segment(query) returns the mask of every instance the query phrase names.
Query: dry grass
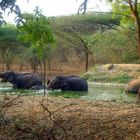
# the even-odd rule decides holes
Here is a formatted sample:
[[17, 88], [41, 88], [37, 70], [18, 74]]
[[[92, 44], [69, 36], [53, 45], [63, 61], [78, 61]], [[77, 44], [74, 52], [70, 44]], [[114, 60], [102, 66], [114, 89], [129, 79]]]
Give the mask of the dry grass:
[[[96, 101], [89, 101], [77, 99], [67, 99], [60, 97], [51, 97], [47, 96], [43, 97], [43, 101], [41, 96], [29, 96], [27, 97], [21, 97], [16, 99], [9, 107], [5, 107], [1, 112], [5, 118], [0, 120], [0, 139], [3, 140], [48, 140], [95, 140], [93, 139], [100, 140], [140, 140], [140, 105], [133, 103], [124, 103]], [[0, 100], [1, 106], [4, 102], [6, 103], [16, 97], [6, 97], [1, 96]]]

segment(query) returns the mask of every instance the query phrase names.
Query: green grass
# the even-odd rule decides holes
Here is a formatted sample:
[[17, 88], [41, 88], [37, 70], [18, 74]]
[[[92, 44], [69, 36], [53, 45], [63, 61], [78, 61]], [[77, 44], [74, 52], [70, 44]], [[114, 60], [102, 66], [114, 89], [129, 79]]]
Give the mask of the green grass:
[[128, 83], [131, 79], [132, 81], [132, 77], [126, 74], [121, 74], [123, 75], [119, 75], [113, 78], [112, 80], [117, 82], [120, 83]]
[[123, 83], [127, 83], [134, 78], [126, 74], [120, 74], [113, 76], [115, 75], [112, 76], [111, 74], [103, 73], [95, 73], [93, 74], [86, 74], [82, 77], [85, 79], [89, 81], [102, 82], [112, 82]]
[[21, 94], [23, 96], [28, 96], [35, 95], [35, 92], [32, 90], [18, 89], [2, 89], [4, 90], [0, 90], [0, 95], [17, 95]]
[[79, 97], [85, 95], [88, 93], [84, 92], [80, 92], [66, 91], [61, 92], [55, 91], [52, 92], [48, 95], [53, 96], [57, 96], [55, 97], [60, 96], [66, 98], [81, 98]]

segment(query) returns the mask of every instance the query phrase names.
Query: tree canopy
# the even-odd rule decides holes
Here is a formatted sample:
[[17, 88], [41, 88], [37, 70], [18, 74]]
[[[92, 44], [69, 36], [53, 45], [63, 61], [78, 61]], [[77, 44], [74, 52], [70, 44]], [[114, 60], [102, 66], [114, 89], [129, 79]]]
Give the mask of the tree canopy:
[[20, 39], [24, 41], [25, 42], [31, 42], [32, 46], [37, 48], [35, 49], [39, 50], [38, 51], [40, 57], [42, 55], [43, 45], [46, 44], [52, 43], [54, 40], [54, 38], [52, 30], [49, 19], [47, 19], [43, 14], [42, 16], [41, 11], [37, 8], [39, 7], [37, 7], [34, 12], [35, 13], [31, 14], [25, 13], [21, 15], [21, 16], [23, 20], [23, 22], [18, 25], [19, 28], [22, 33], [22, 36], [21, 34]]
[[21, 13], [19, 6], [16, 4], [16, 0], [1, 0], [0, 3], [0, 24], [1, 26], [4, 22], [5, 24], [5, 22], [2, 15], [3, 15], [3, 14], [7, 9], [9, 13], [12, 12], [10, 13], [14, 12], [17, 16], [18, 15]]
[[[131, 23], [132, 25], [128, 27], [136, 27], [136, 34], [137, 44], [137, 48], [139, 56], [140, 59], [140, 4], [138, 0], [126, 0], [128, 1], [124, 0], [105, 0], [111, 4], [113, 12], [116, 14], [119, 14], [122, 18], [122, 23], [129, 23], [129, 24]], [[84, 4], [83, 8], [84, 10], [85, 11], [86, 11], [87, 5], [88, 0], [83, 0], [83, 4], [80, 5], [80, 6]], [[83, 14], [85, 13], [84, 11]]]

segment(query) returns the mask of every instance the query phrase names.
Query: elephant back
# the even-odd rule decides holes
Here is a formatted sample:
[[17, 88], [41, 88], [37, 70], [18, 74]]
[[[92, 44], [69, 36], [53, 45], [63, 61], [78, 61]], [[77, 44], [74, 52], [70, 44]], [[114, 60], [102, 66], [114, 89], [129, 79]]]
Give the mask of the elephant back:
[[140, 79], [134, 79], [136, 80], [132, 80], [129, 84], [128, 82], [128, 86], [127, 84], [125, 91], [126, 89], [126, 92], [138, 93], [140, 86]]

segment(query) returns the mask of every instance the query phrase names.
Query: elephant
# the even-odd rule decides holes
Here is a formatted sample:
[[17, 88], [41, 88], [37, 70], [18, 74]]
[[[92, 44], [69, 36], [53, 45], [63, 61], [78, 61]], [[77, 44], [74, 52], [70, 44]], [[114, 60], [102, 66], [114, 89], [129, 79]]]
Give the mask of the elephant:
[[128, 92], [134, 93], [138, 93], [140, 86], [140, 79], [136, 79], [131, 81], [130, 81], [126, 87], [125, 91]]
[[43, 84], [43, 79], [39, 74], [35, 73], [18, 73], [11, 71], [6, 71], [8, 72], [4, 72], [0, 73], [0, 78], [2, 78], [1, 82], [10, 82], [13, 86], [13, 88], [20, 89], [41, 89], [43, 87], [42, 82]]
[[125, 90], [127, 92], [133, 93], [137, 93], [138, 98], [140, 99], [140, 79], [137, 79], [130, 81], [126, 87]]
[[55, 79], [49, 82], [48, 81], [48, 85], [47, 89], [50, 90], [62, 89], [60, 90], [62, 91], [88, 91], [88, 86], [87, 81], [83, 79], [78, 76], [56, 76]]

